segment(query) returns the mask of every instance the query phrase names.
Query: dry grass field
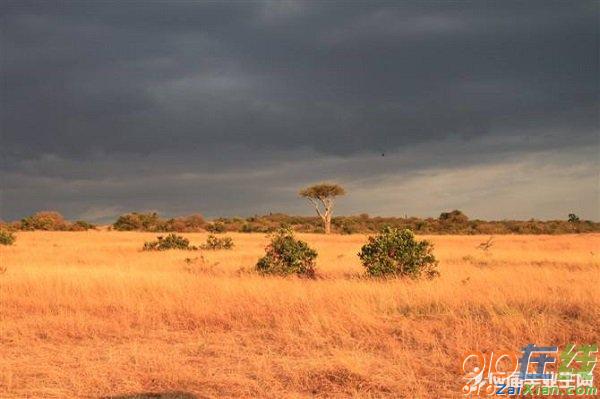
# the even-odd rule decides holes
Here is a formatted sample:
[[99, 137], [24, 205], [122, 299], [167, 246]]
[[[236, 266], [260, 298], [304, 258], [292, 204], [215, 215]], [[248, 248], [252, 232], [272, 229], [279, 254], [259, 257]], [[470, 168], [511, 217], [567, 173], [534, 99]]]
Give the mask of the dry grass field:
[[[538, 236], [498, 236], [487, 253], [476, 248], [488, 236], [432, 236], [442, 276], [434, 281], [372, 281], [359, 277], [362, 271], [356, 254], [366, 238], [362, 235], [299, 235], [319, 251], [317, 280], [286, 279], [258, 276], [252, 271], [268, 240], [261, 234], [230, 234], [236, 245], [232, 251], [188, 251], [140, 252], [143, 243], [157, 234], [98, 231], [81, 232], [20, 232], [14, 246], [0, 248], [1, 269], [7, 269], [0, 277], [0, 398], [132, 397], [145, 392], [180, 392], [182, 397], [357, 397], [444, 398], [461, 397], [460, 356], [470, 350], [519, 349], [527, 343], [563, 345], [568, 342], [589, 343], [600, 341], [600, 265], [600, 235]], [[207, 234], [185, 234], [194, 245], [203, 242]]]

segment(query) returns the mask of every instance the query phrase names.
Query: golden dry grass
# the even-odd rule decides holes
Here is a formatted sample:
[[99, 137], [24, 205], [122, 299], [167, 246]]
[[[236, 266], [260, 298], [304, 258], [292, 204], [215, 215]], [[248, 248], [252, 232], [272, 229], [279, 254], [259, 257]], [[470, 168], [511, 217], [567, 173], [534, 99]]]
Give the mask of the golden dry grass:
[[[319, 251], [318, 267], [322, 278], [314, 281], [260, 277], [251, 272], [267, 241], [261, 234], [230, 234], [237, 245], [233, 251], [202, 252], [204, 262], [197, 252], [171, 251], [158, 253], [140, 252], [141, 245], [156, 234], [95, 231], [86, 232], [20, 232], [15, 246], [0, 248], [0, 262], [6, 272], [0, 276], [0, 398], [42, 397], [46, 398], [99, 397], [152, 392], [185, 392], [202, 397], [392, 397], [421, 398], [460, 397], [459, 359], [467, 350], [518, 349], [527, 343], [554, 344], [598, 342], [600, 321], [599, 276], [600, 234], [561, 236], [498, 236], [488, 254], [475, 248], [486, 236], [432, 236], [442, 275], [435, 281], [371, 281], [357, 277], [362, 271], [356, 255], [366, 236], [300, 235]], [[206, 234], [186, 234], [195, 245], [204, 241]]]

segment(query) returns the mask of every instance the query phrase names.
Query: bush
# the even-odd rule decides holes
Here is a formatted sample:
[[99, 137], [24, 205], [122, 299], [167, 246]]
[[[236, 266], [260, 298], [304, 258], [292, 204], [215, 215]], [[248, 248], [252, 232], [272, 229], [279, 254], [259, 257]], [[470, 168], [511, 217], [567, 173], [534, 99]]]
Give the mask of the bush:
[[218, 221], [209, 225], [207, 228], [208, 231], [214, 233], [221, 233], [226, 231], [226, 229], [225, 224], [219, 221]]
[[165, 226], [165, 221], [161, 220], [158, 214], [154, 212], [152, 213], [141, 213], [133, 212], [119, 217], [113, 225], [113, 229], [121, 231], [131, 231], [135, 230], [142, 231], [163, 231]]
[[55, 211], [41, 211], [24, 218], [19, 222], [14, 222], [9, 225], [14, 229], [19, 230], [32, 231], [36, 230], [55, 231], [82, 231], [90, 229], [95, 229], [95, 226], [82, 220], [72, 223], [64, 219], [64, 217], [59, 213]]
[[97, 228], [93, 224], [80, 220], [72, 223], [67, 220], [59, 213], [55, 211], [42, 211], [26, 217], [17, 222], [13, 222], [5, 225], [11, 229], [16, 230], [34, 231], [34, 230], [57, 231], [82, 231]]
[[113, 225], [113, 229], [121, 231], [138, 231], [161, 232], [195, 232], [204, 231], [206, 223], [202, 215], [196, 214], [183, 217], [172, 218], [167, 220], [161, 218], [156, 212], [150, 213], [143, 213], [134, 212], [120, 216]]
[[189, 250], [197, 250], [198, 248], [194, 246], [191, 246], [189, 240], [181, 236], [172, 233], [165, 236], [167, 237], [158, 236], [156, 241], [145, 242], [143, 250], [148, 251], [160, 251], [172, 249]]
[[12, 245], [16, 239], [15, 235], [12, 232], [5, 229], [0, 229], [0, 245]]
[[467, 223], [469, 219], [468, 218], [464, 213], [458, 210], [454, 210], [450, 212], [444, 212], [440, 214], [439, 220], [442, 221], [450, 223], [461, 224]]
[[440, 274], [436, 269], [438, 263], [432, 253], [433, 245], [425, 240], [420, 241], [416, 240], [413, 233], [407, 229], [402, 230], [391, 227], [385, 227], [380, 234], [374, 237], [369, 237], [369, 242], [363, 246], [358, 255], [370, 276], [375, 277], [406, 277], [417, 278], [424, 275], [430, 279]]
[[198, 214], [188, 216], [170, 219], [164, 223], [164, 227], [166, 231], [187, 232], [193, 232], [204, 231], [205, 225], [206, 227], [206, 222], [202, 215]]
[[317, 256], [317, 252], [308, 246], [306, 242], [296, 239], [290, 229], [279, 229], [275, 234], [271, 236], [271, 243], [265, 248], [266, 254], [257, 263], [256, 267], [259, 272], [265, 274], [272, 274], [285, 276], [293, 274], [305, 277], [314, 278], [315, 274], [315, 260]]
[[42, 211], [36, 213], [21, 220], [20, 228], [23, 230], [44, 230], [48, 231], [61, 230], [68, 230], [68, 223], [60, 213], [53, 211]]
[[77, 220], [67, 228], [70, 230], [73, 231], [84, 231], [97, 228], [92, 224], [82, 220]]
[[200, 249], [211, 250], [230, 249], [234, 246], [232, 238], [228, 237], [219, 238], [213, 235], [208, 235], [207, 239], [205, 244], [201, 245]]
[[343, 234], [347, 235], [348, 234], [352, 234], [356, 233], [356, 229], [352, 224], [348, 223], [343, 223], [340, 227], [340, 233]]

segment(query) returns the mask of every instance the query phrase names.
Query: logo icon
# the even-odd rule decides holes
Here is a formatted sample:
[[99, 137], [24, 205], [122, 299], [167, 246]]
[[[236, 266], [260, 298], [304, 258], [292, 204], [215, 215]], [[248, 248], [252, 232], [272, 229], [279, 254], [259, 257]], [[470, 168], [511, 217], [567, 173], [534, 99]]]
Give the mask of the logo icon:
[[484, 353], [478, 351], [470, 352], [464, 356], [462, 362], [463, 383], [462, 392], [466, 397], [505, 396], [588, 396], [593, 397], [597, 395], [598, 389], [594, 385], [594, 379], [593, 372], [597, 363], [598, 344], [586, 344], [577, 346], [571, 343], [567, 345], [561, 350], [556, 346], [540, 346], [533, 344], [529, 344], [522, 348], [521, 352], [505, 351]]

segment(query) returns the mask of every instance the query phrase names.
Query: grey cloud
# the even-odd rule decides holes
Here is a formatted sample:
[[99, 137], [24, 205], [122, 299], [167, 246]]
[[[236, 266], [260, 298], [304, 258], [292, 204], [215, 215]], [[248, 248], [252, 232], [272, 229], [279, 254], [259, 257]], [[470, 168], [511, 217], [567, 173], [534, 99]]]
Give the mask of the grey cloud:
[[[556, 207], [540, 205], [551, 201], [571, 204], [584, 217], [597, 218], [596, 153], [595, 148], [567, 147], [558, 152], [549, 145], [541, 151], [537, 145], [523, 146], [517, 141], [511, 144], [503, 141], [491, 142], [487, 139], [460, 145], [454, 140], [420, 144], [384, 154], [366, 154], [347, 157], [320, 155], [312, 151], [294, 151], [272, 157], [266, 152], [259, 154], [264, 159], [242, 162], [246, 167], [211, 168], [229, 163], [225, 160], [184, 158], [174, 162], [171, 155], [154, 155], [132, 159], [96, 158], [91, 161], [77, 161], [52, 157], [33, 162], [28, 161], [5, 174], [3, 194], [7, 204], [5, 211], [23, 215], [28, 207], [57, 209], [69, 216], [95, 218], [101, 221], [112, 220], [117, 214], [135, 210], [157, 210], [170, 216], [202, 211], [208, 216], [230, 216], [281, 211], [304, 213], [311, 211], [297, 195], [298, 187], [320, 180], [336, 180], [347, 186], [350, 196], [340, 201], [339, 212], [356, 213], [367, 211], [375, 214], [394, 215], [407, 213], [429, 216], [449, 208], [460, 208], [477, 217], [498, 217], [498, 209], [502, 209], [501, 217], [556, 217]], [[509, 203], [507, 198], [513, 200], [513, 205], [500, 208], [498, 202], [504, 198], [503, 206]], [[230, 154], [242, 155], [240, 148], [229, 148]], [[560, 193], [555, 199], [544, 195], [547, 191]]]
[[[66, 213], [99, 215], [111, 210], [148, 207], [183, 212], [193, 209], [214, 215], [266, 209], [289, 197], [275, 193], [286, 183], [337, 178], [350, 183], [421, 170], [461, 170], [540, 153], [548, 154], [544, 162], [559, 165], [557, 154], [563, 151], [593, 163], [585, 151], [598, 147], [598, 2], [393, 2], [385, 1], [353, 2], [264, 1], [248, 2], [7, 2], [0, 6], [2, 62], [2, 140], [0, 165], [2, 176], [2, 217], [11, 218], [62, 202]], [[240, 171], [265, 173], [271, 169], [285, 170], [271, 180], [254, 177], [262, 185], [273, 184], [269, 191], [231, 178]], [[403, 155], [399, 161], [369, 162], [364, 160], [381, 153]], [[189, 188], [190, 181], [169, 176], [203, 176], [207, 173], [217, 178], [195, 180], [196, 188]], [[557, 216], [566, 212], [566, 204], [549, 206]], [[581, 180], [581, 195], [588, 195], [589, 177]], [[301, 160], [324, 168], [299, 167]], [[439, 205], [431, 205], [431, 214], [437, 214]], [[297, 169], [282, 167], [292, 161]], [[179, 206], [171, 206], [175, 193]]]

